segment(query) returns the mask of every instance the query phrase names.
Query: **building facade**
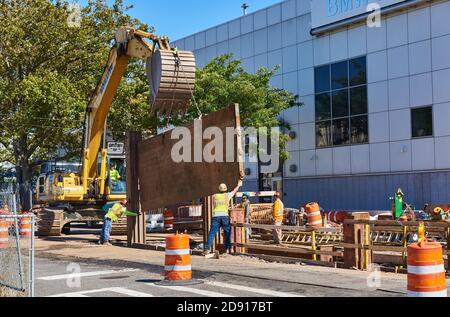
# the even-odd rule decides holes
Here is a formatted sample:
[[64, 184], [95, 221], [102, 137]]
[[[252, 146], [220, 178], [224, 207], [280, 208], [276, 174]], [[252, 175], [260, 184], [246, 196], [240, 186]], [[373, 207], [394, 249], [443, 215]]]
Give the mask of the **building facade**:
[[[318, 201], [325, 209], [390, 209], [390, 200], [399, 186], [404, 190], [405, 200], [420, 209], [426, 203], [450, 203], [450, 1], [392, 0], [287, 0], [280, 3], [179, 40], [175, 42], [179, 49], [195, 51], [199, 68], [218, 55], [231, 52], [250, 73], [261, 67], [272, 68], [280, 64], [280, 72], [272, 79], [272, 85], [286, 89], [298, 95], [303, 107], [289, 109], [283, 113], [283, 119], [291, 124], [294, 138], [287, 146], [291, 157], [285, 162], [282, 180], [286, 206], [297, 207], [311, 201]], [[376, 2], [382, 6], [380, 24], [370, 28], [367, 23], [366, 3]], [[247, 164], [249, 173], [245, 187], [250, 190], [258, 190], [258, 172], [256, 164]]]

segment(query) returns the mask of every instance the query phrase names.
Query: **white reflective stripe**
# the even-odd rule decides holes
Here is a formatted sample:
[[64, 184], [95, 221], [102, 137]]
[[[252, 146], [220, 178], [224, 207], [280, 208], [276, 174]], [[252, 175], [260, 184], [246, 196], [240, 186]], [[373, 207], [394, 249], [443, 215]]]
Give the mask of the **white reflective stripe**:
[[442, 265], [426, 266], [414, 266], [408, 265], [407, 269], [409, 274], [428, 274], [443, 273], [445, 272], [445, 268], [443, 264]]
[[0, 227], [0, 232], [8, 232], [9, 231], [7, 227]]
[[170, 256], [173, 255], [190, 255], [190, 249], [184, 249], [172, 250], [166, 249], [165, 254]]
[[172, 271], [191, 271], [192, 269], [191, 265], [183, 266], [173, 265], [175, 266], [165, 266], [165, 271], [171, 272]]
[[420, 292], [408, 291], [407, 293], [409, 298], [410, 297], [448, 297], [447, 290], [441, 290], [443, 291], [427, 292]]
[[9, 238], [0, 238], [0, 242], [5, 242], [9, 241]]
[[174, 217], [165, 217], [166, 222], [168, 220], [174, 220]]
[[334, 222], [336, 223], [337, 222], [337, 218], [338, 214], [336, 211], [334, 214]]
[[322, 224], [322, 221], [318, 220], [320, 221], [311, 222], [310, 225], [315, 225]]
[[307, 214], [307, 217], [313, 217], [321, 214], [319, 210], [318, 212], [310, 213], [312, 214]]
[[20, 232], [31, 232], [31, 229], [20, 229]]

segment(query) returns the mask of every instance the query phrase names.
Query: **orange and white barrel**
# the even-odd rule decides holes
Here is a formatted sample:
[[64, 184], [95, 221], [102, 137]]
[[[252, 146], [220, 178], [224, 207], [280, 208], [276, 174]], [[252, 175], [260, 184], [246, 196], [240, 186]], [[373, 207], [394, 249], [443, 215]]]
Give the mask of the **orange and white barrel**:
[[30, 237], [32, 234], [32, 220], [31, 216], [27, 217], [27, 214], [22, 214], [26, 217], [20, 218], [19, 230], [20, 236], [25, 237]]
[[328, 221], [331, 222], [338, 224], [343, 224], [345, 219], [346, 219], [347, 213], [346, 211], [333, 211], [329, 212], [325, 212], [324, 214], [327, 218]]
[[166, 210], [164, 213], [164, 227], [166, 231], [169, 231], [174, 229], [174, 215], [172, 211], [170, 210]]
[[9, 214], [7, 215], [11, 217], [7, 218], [6, 219], [6, 220], [10, 226], [13, 226], [15, 223], [15, 219], [13, 214]]
[[320, 211], [320, 207], [317, 203], [313, 202], [306, 205], [305, 209], [307, 214], [307, 219], [310, 226], [314, 228], [321, 228], [323, 227], [323, 223], [322, 216]]
[[165, 281], [188, 281], [192, 279], [192, 271], [190, 250], [189, 239], [190, 241], [189, 235], [179, 234], [171, 235], [166, 238], [165, 270]]
[[447, 297], [447, 291], [445, 271], [443, 256], [442, 247], [439, 243], [425, 242], [418, 244], [413, 244], [408, 247], [408, 297]]
[[0, 249], [4, 249], [8, 247], [9, 239], [9, 225], [5, 218], [0, 218]]

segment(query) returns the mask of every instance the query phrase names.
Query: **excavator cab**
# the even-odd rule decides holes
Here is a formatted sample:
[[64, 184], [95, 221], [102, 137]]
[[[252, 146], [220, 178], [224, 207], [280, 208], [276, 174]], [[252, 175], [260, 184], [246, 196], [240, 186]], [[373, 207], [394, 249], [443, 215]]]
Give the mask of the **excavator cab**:
[[125, 159], [121, 158], [110, 158], [108, 164], [108, 178], [109, 194], [110, 196], [121, 195], [126, 195], [126, 172]]

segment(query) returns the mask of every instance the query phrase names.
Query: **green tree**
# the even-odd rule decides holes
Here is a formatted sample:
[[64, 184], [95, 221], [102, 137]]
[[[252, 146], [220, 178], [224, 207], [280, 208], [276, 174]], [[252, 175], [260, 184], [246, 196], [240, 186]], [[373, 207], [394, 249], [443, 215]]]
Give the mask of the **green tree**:
[[254, 74], [246, 72], [241, 65], [241, 61], [233, 58], [232, 54], [225, 54], [214, 59], [203, 68], [197, 70], [195, 91], [188, 116], [180, 121], [190, 121], [199, 116], [199, 111], [203, 114], [208, 114], [228, 106], [233, 103], [240, 104], [241, 125], [245, 127], [262, 128], [281, 127], [280, 142], [282, 160], [287, 159], [288, 155], [284, 145], [291, 139], [286, 133], [291, 127], [280, 118], [281, 113], [289, 108], [303, 105], [297, 101], [298, 97], [286, 90], [272, 87], [270, 83], [271, 79], [278, 71], [279, 67], [269, 70], [265, 68], [260, 68]]
[[272, 87], [270, 83], [272, 78], [278, 71], [278, 67], [271, 70], [262, 67], [253, 74], [246, 72], [241, 65], [241, 61], [233, 58], [232, 54], [226, 54], [216, 58], [208, 63], [205, 67], [197, 69], [196, 76], [196, 83], [190, 107], [186, 116], [169, 118], [155, 118], [150, 115], [148, 102], [149, 98], [149, 90], [145, 72], [145, 67], [137, 62], [129, 68], [128, 84], [120, 86], [109, 117], [109, 127], [116, 139], [120, 138], [124, 131], [144, 131], [154, 134], [157, 128], [172, 125], [178, 126], [187, 124], [198, 118], [200, 113], [205, 115], [216, 111], [235, 103], [240, 104], [241, 125], [245, 127], [252, 127], [256, 128], [265, 127], [281, 127], [280, 142], [281, 151], [280, 155], [282, 160], [288, 159], [288, 155], [285, 146], [290, 139], [286, 133], [291, 127], [280, 118], [281, 113], [288, 108], [303, 106], [297, 100], [297, 96], [283, 89]]
[[[38, 0], [0, 0], [0, 153], [2, 162], [8, 162], [16, 167], [17, 178], [24, 209], [29, 209], [30, 203], [28, 199], [33, 170], [40, 161], [52, 156], [58, 148], [64, 147], [68, 158], [81, 155], [81, 139], [85, 110], [91, 95], [102, 73], [115, 32], [120, 26], [129, 25], [148, 30], [147, 26], [129, 16], [122, 0], [116, 0], [109, 6], [106, 0], [92, 0], [77, 14], [66, 1]], [[134, 94], [133, 88], [124, 90]]]

